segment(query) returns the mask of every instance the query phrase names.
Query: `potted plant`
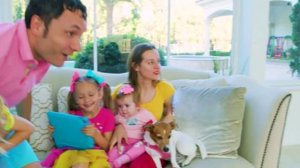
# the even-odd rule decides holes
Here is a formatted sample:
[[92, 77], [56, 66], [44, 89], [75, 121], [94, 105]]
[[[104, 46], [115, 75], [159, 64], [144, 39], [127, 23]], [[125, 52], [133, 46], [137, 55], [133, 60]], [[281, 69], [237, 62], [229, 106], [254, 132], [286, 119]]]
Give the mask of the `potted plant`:
[[290, 67], [292, 71], [292, 75], [294, 75], [296, 72], [298, 77], [299, 75], [300, 77], [300, 1], [298, 0], [298, 1], [293, 7], [292, 12], [290, 16], [290, 20], [292, 24], [292, 41], [294, 45], [290, 50], [290, 56], [291, 60], [290, 63]]

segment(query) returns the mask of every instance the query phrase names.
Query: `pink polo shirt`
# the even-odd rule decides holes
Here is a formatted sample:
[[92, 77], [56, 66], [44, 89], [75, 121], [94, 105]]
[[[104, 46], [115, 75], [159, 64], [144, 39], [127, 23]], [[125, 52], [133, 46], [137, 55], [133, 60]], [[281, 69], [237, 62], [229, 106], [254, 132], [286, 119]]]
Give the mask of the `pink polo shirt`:
[[35, 84], [40, 82], [40, 81], [45, 74], [49, 68], [50, 64], [46, 62], [39, 62], [34, 59], [29, 43], [26, 31], [26, 28], [24, 20], [22, 20], [15, 23], [4, 23], [0, 24], [0, 43], [1, 47], [0, 52], [0, 94], [5, 100], [8, 106], [11, 107], [16, 105], [22, 101], [27, 95]]

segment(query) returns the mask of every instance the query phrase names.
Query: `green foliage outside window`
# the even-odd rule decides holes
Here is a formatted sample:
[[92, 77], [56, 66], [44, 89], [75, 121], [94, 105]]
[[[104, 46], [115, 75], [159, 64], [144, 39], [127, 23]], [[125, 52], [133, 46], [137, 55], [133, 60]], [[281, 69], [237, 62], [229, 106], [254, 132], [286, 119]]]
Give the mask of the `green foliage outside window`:
[[222, 51], [212, 50], [211, 52], [210, 50], [210, 55], [213, 56], [230, 56], [231, 52]]
[[[135, 45], [146, 42], [150, 42], [145, 38], [133, 35], [112, 35], [106, 38], [101, 38], [97, 40], [97, 45], [98, 55], [97, 53], [98, 61], [98, 71], [112, 73], [120, 73], [127, 72], [127, 64], [126, 62], [130, 51]], [[76, 61], [75, 68], [93, 69], [93, 42], [89, 41], [79, 54], [78, 52], [74, 57]], [[125, 40], [130, 40], [130, 45], [128, 50], [121, 52], [121, 48], [120, 43]], [[158, 49], [160, 56], [161, 64], [166, 66], [166, 61], [164, 57], [166, 55], [165, 51], [161, 48]]]
[[298, 1], [294, 6], [292, 10], [292, 15], [291, 13], [290, 18], [292, 25], [292, 39], [294, 46], [294, 47], [290, 49], [290, 59], [291, 57], [290, 67], [292, 71], [292, 74], [297, 73], [298, 77], [300, 74], [300, 1], [298, 0]]

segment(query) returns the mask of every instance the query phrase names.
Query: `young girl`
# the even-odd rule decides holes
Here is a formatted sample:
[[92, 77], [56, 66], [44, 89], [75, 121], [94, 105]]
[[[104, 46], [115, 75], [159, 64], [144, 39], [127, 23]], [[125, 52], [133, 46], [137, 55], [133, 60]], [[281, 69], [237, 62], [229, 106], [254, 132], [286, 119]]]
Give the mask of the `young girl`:
[[86, 76], [80, 77], [78, 73], [75, 72], [70, 86], [70, 90], [68, 99], [69, 109], [69, 113], [80, 116], [85, 116], [89, 118], [91, 124], [87, 126], [82, 130], [86, 135], [91, 136], [94, 140], [96, 145], [94, 149], [84, 150], [66, 150], [61, 154], [62, 149], [55, 149], [46, 159], [42, 164], [44, 166], [51, 166], [51, 162], [59, 155], [58, 159], [55, 162], [53, 168], [62, 167], [80, 167], [85, 168], [104, 167], [110, 167], [107, 158], [105, 151], [109, 148], [109, 143], [114, 127], [114, 116], [111, 110], [109, 109], [111, 105], [110, 89], [108, 85], [104, 82], [103, 78], [99, 77], [92, 71], [88, 71]]
[[[27, 164], [20, 163], [18, 159], [14, 157], [14, 154], [23, 153], [26, 151], [21, 151], [14, 147], [25, 142], [25, 140], [29, 138], [29, 136], [33, 133], [34, 129], [33, 125], [28, 121], [19, 116], [13, 115], [10, 113], [8, 108], [4, 103], [3, 99], [0, 96], [0, 163], [1, 167], [10, 168], [19, 167], [23, 167]], [[24, 159], [24, 160], [28, 160], [29, 155], [23, 155]], [[31, 167], [36, 167], [33, 165], [31, 165]], [[29, 150], [26, 147], [25, 150]], [[26, 167], [30, 167], [29, 165]], [[35, 157], [37, 156], [32, 156]]]
[[115, 118], [117, 124], [122, 124], [127, 132], [128, 138], [128, 142], [122, 144], [122, 149], [120, 152], [116, 146], [109, 153], [109, 160], [111, 164], [112, 164], [114, 168], [118, 168], [136, 158], [145, 152], [145, 149], [142, 141], [143, 137], [144, 131], [143, 127], [148, 123], [156, 122], [155, 117], [151, 113], [146, 110], [142, 109], [138, 107], [138, 100], [137, 95], [134, 94], [134, 88], [128, 84], [123, 84], [120, 88], [118, 93], [116, 97], [116, 108], [118, 113]]

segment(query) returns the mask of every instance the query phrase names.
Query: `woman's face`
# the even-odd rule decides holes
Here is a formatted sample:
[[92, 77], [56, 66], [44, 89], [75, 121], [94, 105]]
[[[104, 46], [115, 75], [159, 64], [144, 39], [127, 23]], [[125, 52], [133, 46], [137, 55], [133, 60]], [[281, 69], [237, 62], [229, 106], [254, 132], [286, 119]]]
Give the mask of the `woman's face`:
[[143, 80], [158, 80], [160, 75], [160, 59], [159, 54], [157, 50], [146, 50], [142, 55], [142, 60], [140, 64], [135, 67], [136, 72], [137, 70], [138, 78], [139, 78]]

